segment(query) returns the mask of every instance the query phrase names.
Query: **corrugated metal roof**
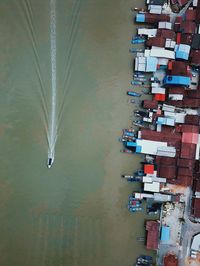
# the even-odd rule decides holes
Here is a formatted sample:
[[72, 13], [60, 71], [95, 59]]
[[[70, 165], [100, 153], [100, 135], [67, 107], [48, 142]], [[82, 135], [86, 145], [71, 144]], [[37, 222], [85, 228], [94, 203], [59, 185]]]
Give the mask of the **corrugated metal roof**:
[[156, 221], [147, 221], [146, 225], [147, 235], [147, 244], [146, 242], [147, 249], [157, 250], [158, 248], [159, 232], [159, 223]]
[[185, 13], [185, 18], [186, 20], [190, 20], [195, 21], [196, 17], [196, 10], [194, 9], [188, 8]]
[[165, 47], [165, 38], [161, 37], [152, 37], [148, 39], [146, 43], [147, 46], [154, 46], [161, 47]]
[[178, 259], [176, 255], [174, 254], [167, 254], [164, 258], [164, 266], [178, 266]]
[[[200, 50], [192, 50], [190, 54], [190, 61], [192, 65], [199, 66], [200, 64]], [[200, 4], [200, 1], [199, 2]], [[200, 14], [200, 11], [199, 12]]]
[[174, 166], [164, 165], [160, 164], [162, 165], [159, 165], [158, 170], [159, 168], [158, 175], [158, 176], [169, 179], [173, 179], [176, 178], [176, 167]]
[[143, 107], [147, 109], [157, 109], [158, 107], [158, 101], [154, 100], [144, 100], [143, 103]]
[[183, 21], [182, 23], [181, 21], [180, 29], [182, 33], [190, 34], [194, 34], [196, 29], [196, 25], [195, 22], [191, 21]]
[[192, 202], [192, 206], [193, 214], [196, 218], [200, 218], [200, 198], [193, 198]]
[[196, 154], [196, 145], [194, 144], [182, 143], [181, 148], [181, 158], [192, 159], [194, 159]]

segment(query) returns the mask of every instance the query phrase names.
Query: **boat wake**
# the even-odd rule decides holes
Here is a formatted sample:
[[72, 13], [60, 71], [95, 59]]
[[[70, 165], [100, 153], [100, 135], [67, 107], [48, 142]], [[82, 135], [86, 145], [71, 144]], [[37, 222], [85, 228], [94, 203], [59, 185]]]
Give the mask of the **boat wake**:
[[57, 126], [56, 111], [57, 105], [56, 101], [57, 95], [57, 91], [56, 70], [56, 0], [50, 0], [50, 32], [51, 52], [51, 85], [52, 89], [51, 102], [51, 112], [49, 120], [48, 135], [48, 142], [49, 146], [48, 153], [48, 160], [47, 165], [49, 169], [52, 165], [54, 161], [55, 153], [55, 146], [57, 138]]

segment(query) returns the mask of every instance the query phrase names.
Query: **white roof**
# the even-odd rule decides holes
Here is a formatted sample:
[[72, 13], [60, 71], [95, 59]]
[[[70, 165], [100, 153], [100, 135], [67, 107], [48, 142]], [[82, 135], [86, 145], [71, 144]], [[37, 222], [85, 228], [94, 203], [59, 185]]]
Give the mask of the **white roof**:
[[166, 39], [165, 46], [167, 48], [175, 48], [176, 42], [170, 39]]
[[152, 94], [158, 94], [156, 93], [161, 94], [165, 94], [166, 89], [165, 88], [157, 87], [158, 88], [152, 87], [152, 92], [151, 90]]
[[159, 147], [158, 146], [156, 155], [160, 156], [171, 157], [175, 157], [176, 153], [176, 151], [175, 147], [166, 147], [162, 146], [164, 147]]
[[162, 6], [156, 5], [149, 5], [148, 7], [149, 13], [154, 14], [161, 14], [162, 12]]
[[[162, 48], [151, 48], [153, 49], [149, 50], [151, 52], [148, 52], [150, 56], [155, 57], [164, 58], [175, 59], [175, 53], [176, 52], [172, 51]], [[146, 53], [146, 49], [145, 52]], [[144, 55], [146, 56], [146, 54]]]
[[200, 233], [198, 234], [193, 237], [192, 246], [191, 244], [191, 249], [196, 251], [200, 251]]
[[168, 63], [169, 59], [163, 58], [158, 58], [158, 64], [161, 65], [168, 65]]
[[167, 142], [163, 142], [147, 140], [141, 139], [137, 139], [136, 142], [138, 146], [141, 146], [141, 153], [155, 155], [157, 154], [158, 148], [163, 147], [167, 147]]
[[154, 182], [150, 183], [144, 183], [144, 191], [157, 192], [161, 191], [160, 190], [160, 183], [158, 182]]
[[175, 107], [171, 105], [163, 104], [162, 109], [164, 111], [174, 112], [175, 111]]
[[154, 193], [154, 200], [157, 201], [165, 202], [166, 201], [171, 201], [171, 197], [172, 199], [171, 195], [166, 194]]
[[165, 29], [172, 29], [172, 23], [170, 22], [162, 22], [162, 21], [158, 23], [158, 28]]
[[157, 29], [152, 29], [142, 28], [138, 28], [138, 34], [141, 35], [147, 35], [149, 37], [155, 37], [157, 33]]
[[166, 111], [164, 111], [164, 115], [167, 117], [173, 117], [174, 118], [176, 123], [184, 123], [185, 122], [185, 118], [186, 114], [184, 113], [178, 113], [174, 112], [174, 113]]
[[198, 3], [198, 0], [193, 0], [193, 6], [195, 6], [196, 7]]
[[172, 100], [182, 100], [183, 99], [183, 95], [181, 94], [169, 94], [169, 98]]
[[153, 194], [143, 193], [135, 193], [134, 196], [136, 199], [150, 198], [154, 198], [154, 195]]

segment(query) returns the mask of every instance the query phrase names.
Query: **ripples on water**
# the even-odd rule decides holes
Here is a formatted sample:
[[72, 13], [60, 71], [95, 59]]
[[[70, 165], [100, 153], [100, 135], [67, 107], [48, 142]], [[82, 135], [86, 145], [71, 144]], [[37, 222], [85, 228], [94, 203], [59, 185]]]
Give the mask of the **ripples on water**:
[[[133, 107], [127, 106], [125, 93], [130, 82], [132, 60], [128, 52], [130, 36], [133, 34], [132, 17], [128, 12], [133, 5], [133, 0], [56, 0], [56, 58], [49, 51], [55, 51], [55, 24], [51, 24], [53, 37], [51, 42], [50, 19], [51, 14], [50, 9], [51, 0], [24, 0], [18, 1], [8, 0], [0, 2], [0, 32], [2, 32], [0, 55], [1, 62], [0, 69], [1, 88], [0, 107], [1, 174], [0, 179], [0, 253], [0, 266], [7, 266], [127, 266], [132, 265], [135, 257], [144, 251], [144, 245], [135, 241], [137, 236], [143, 236], [144, 232], [142, 213], [131, 215], [126, 208], [128, 196], [134, 188], [134, 184], [128, 184], [120, 179], [120, 173], [131, 172], [139, 167], [139, 158], [120, 155], [121, 144], [117, 142], [122, 128], [130, 125], [129, 117]], [[49, 121], [51, 116], [56, 117], [58, 136], [56, 146], [56, 163], [50, 172], [45, 165], [48, 146]], [[56, 87], [56, 114], [52, 115], [52, 89]], [[56, 70], [56, 78], [50, 79]]]

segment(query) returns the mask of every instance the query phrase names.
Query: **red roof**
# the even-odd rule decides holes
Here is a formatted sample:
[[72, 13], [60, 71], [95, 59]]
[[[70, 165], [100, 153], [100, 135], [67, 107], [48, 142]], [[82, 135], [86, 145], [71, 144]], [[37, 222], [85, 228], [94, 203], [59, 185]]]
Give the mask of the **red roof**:
[[181, 132], [197, 133], [199, 133], [199, 127], [195, 125], [191, 125], [193, 126], [184, 124], [179, 126], [181, 127]]
[[182, 167], [188, 168], [186, 167], [188, 167], [193, 169], [194, 165], [194, 160], [190, 159], [178, 158], [177, 162], [177, 166]]
[[[176, 36], [175, 32], [173, 30], [165, 29], [158, 29], [157, 32], [157, 36], [160, 37], [171, 39], [174, 39]], [[162, 21], [161, 19], [160, 21]]]
[[196, 99], [192, 98], [194, 99], [184, 98], [186, 99], [183, 99], [182, 103], [184, 108], [185, 107], [198, 108], [200, 105], [200, 99]]
[[194, 144], [182, 143], [181, 148], [181, 156], [179, 157], [189, 159], [194, 159], [196, 154], [196, 145]]
[[169, 157], [157, 156], [156, 157], [156, 162], [157, 164], [161, 164], [167, 166], [177, 165], [176, 164], [176, 158]]
[[192, 176], [193, 174], [193, 169], [189, 168], [182, 167], [178, 167], [178, 176]]
[[200, 218], [200, 198], [193, 198], [192, 203], [192, 211], [193, 215], [197, 218]]
[[169, 179], [175, 179], [176, 177], [176, 166], [167, 166], [162, 164], [157, 167], [158, 169], [158, 175], [161, 177]]
[[154, 100], [159, 101], [160, 101], [164, 102], [166, 97], [166, 95], [164, 94], [158, 94], [158, 93], [154, 95]]
[[169, 95], [170, 94], [180, 94], [185, 95], [186, 93], [184, 88], [182, 87], [172, 87], [168, 88]]
[[147, 221], [146, 225], [147, 235], [147, 244], [146, 242], [147, 249], [157, 250], [158, 248], [159, 232], [159, 223], [156, 221]]
[[168, 64], [169, 75], [184, 76], [190, 76], [190, 70], [188, 66], [188, 63], [181, 61], [170, 61]]
[[190, 20], [195, 21], [196, 17], [196, 10], [194, 9], [188, 8], [185, 13], [185, 18], [187, 21]]
[[194, 184], [194, 191], [196, 192], [200, 192], [200, 179], [195, 179]]
[[[192, 65], [199, 66], [200, 64], [200, 50], [191, 50], [190, 55], [190, 61]], [[200, 1], [199, 2], [200, 4]]]
[[181, 21], [180, 30], [182, 33], [186, 33], [190, 34], [195, 33], [196, 27], [196, 26], [195, 22], [191, 21], [183, 21], [182, 23]]
[[186, 124], [199, 125], [200, 123], [200, 117], [197, 115], [186, 115], [185, 118], [185, 122]]
[[195, 20], [198, 25], [200, 22], [200, 2], [199, 0], [197, 5], [196, 12], [196, 16]]
[[147, 174], [153, 174], [154, 172], [154, 165], [152, 164], [145, 164], [144, 167], [144, 173]]
[[178, 266], [178, 257], [177, 259], [176, 255], [172, 254], [167, 254], [164, 258], [164, 266]]
[[143, 108], [150, 109], [157, 109], [158, 107], [158, 101], [154, 100], [144, 100], [143, 103]]
[[183, 132], [182, 137], [182, 142], [185, 143], [189, 143], [198, 144], [199, 135], [200, 134], [196, 133]]
[[165, 38], [161, 37], [152, 37], [148, 39], [146, 43], [147, 46], [154, 46], [161, 47], [165, 47]]
[[180, 185], [186, 187], [191, 186], [192, 184], [193, 178], [192, 176], [182, 175], [178, 175], [176, 181], [174, 183], [178, 185]]
[[198, 90], [186, 90], [186, 91], [188, 98], [196, 98], [200, 99], [200, 91]]
[[186, 4], [186, 2], [187, 4], [189, 0], [178, 0], [179, 5], [182, 6]]
[[192, 34], [184, 33], [182, 33], [180, 39], [180, 43], [182, 44], [186, 44], [191, 45], [192, 43], [192, 38], [193, 40]]
[[152, 24], [157, 23], [160, 21], [163, 21], [170, 22], [170, 16], [162, 14], [154, 14], [147, 13], [143, 14], [145, 15], [145, 22], [152, 23]]

